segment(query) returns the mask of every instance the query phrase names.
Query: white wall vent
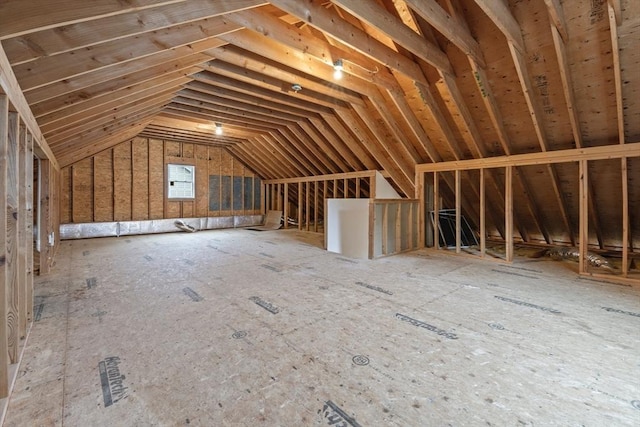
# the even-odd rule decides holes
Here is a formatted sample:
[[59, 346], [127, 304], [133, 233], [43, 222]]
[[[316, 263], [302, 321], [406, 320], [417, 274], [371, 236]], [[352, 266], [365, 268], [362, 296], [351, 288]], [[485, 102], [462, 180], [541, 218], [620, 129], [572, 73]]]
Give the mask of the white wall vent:
[[168, 164], [167, 174], [168, 178], [167, 186], [168, 190], [168, 198], [173, 199], [191, 199], [195, 198], [195, 166], [191, 165], [173, 164]]

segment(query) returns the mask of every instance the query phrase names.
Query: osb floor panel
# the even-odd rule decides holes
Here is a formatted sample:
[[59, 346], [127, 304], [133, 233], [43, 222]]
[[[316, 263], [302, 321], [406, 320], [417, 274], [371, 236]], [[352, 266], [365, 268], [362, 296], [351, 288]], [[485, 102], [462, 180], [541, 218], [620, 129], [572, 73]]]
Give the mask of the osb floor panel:
[[640, 426], [640, 288], [578, 278], [573, 265], [542, 259], [519, 259], [512, 266], [425, 250], [371, 261], [355, 260], [322, 251], [320, 235], [295, 231], [218, 230], [205, 232], [69, 241], [62, 243], [54, 272], [36, 282], [35, 320], [6, 417], [7, 426], [361, 426], [536, 426]]

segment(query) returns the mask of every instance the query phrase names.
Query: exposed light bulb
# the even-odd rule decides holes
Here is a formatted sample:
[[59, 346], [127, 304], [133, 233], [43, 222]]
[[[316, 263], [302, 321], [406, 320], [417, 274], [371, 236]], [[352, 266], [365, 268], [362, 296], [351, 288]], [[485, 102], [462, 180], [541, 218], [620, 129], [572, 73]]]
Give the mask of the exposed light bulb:
[[342, 59], [339, 59], [334, 62], [334, 73], [333, 75], [335, 79], [341, 79], [343, 75], [343, 63]]
[[215, 133], [217, 135], [222, 135], [223, 132], [222, 125], [218, 123], [216, 124]]

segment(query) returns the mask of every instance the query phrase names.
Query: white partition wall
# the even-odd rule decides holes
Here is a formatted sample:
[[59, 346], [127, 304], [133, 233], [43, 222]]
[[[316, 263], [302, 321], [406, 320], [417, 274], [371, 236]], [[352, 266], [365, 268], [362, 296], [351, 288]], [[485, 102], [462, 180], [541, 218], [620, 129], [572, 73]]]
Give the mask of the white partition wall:
[[327, 250], [331, 252], [339, 253], [352, 258], [365, 259], [369, 258], [369, 199], [327, 199], [327, 209], [328, 213], [326, 235]]
[[400, 199], [401, 197], [382, 174], [378, 171], [376, 171], [375, 178], [375, 191], [371, 199]]
[[339, 253], [352, 258], [369, 259], [396, 254], [417, 248], [418, 244], [418, 238], [416, 232], [418, 228], [418, 200], [411, 199], [327, 199], [326, 247], [328, 251]]

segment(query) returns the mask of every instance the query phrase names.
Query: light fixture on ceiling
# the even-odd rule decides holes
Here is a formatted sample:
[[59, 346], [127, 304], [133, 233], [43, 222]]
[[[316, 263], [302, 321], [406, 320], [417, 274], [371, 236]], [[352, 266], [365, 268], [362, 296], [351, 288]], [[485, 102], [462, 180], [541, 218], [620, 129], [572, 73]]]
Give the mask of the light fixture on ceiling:
[[292, 85], [291, 88], [295, 93], [300, 92], [298, 91], [302, 90], [302, 86], [299, 84], [296, 83]]
[[334, 69], [334, 75], [333, 75], [335, 79], [341, 79], [343, 75], [343, 60], [341, 59], [337, 59], [334, 63], [333, 65]]
[[215, 128], [215, 134], [218, 135], [222, 135], [223, 131], [222, 126], [222, 124], [218, 123], [216, 123]]

